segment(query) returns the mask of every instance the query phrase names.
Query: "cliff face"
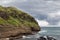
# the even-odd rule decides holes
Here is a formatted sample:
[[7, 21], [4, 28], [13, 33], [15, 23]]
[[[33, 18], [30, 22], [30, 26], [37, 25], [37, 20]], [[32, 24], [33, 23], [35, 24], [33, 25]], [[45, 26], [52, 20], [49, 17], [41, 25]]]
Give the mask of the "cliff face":
[[10, 7], [4, 7], [0, 6], [0, 38], [13, 37], [20, 36], [18, 35], [25, 34], [23, 35], [28, 34], [33, 34], [31, 33], [36, 32], [40, 31], [40, 28], [38, 24], [33, 17], [26, 13], [22, 11], [17, 9], [18, 8]]

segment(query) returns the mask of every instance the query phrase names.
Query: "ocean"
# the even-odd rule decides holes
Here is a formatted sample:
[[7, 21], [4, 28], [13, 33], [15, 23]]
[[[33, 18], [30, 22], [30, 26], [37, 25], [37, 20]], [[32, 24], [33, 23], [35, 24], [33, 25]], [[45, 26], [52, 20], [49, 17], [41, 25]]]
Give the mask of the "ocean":
[[60, 27], [41, 27], [41, 31], [34, 35], [29, 35], [23, 38], [22, 40], [37, 40], [37, 38], [39, 38], [41, 36], [51, 36], [58, 40], [60, 40]]

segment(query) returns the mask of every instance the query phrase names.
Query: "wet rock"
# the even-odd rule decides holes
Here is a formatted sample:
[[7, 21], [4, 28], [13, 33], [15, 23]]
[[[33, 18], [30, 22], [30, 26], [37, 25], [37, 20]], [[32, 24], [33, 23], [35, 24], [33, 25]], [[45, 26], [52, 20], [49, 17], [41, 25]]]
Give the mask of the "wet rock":
[[55, 38], [51, 36], [47, 36], [47, 39], [50, 40], [57, 40]]
[[37, 39], [38, 40], [56, 40], [54, 37], [50, 36], [42, 36]]
[[41, 37], [37, 40], [46, 40], [46, 38], [42, 37]]
[[0, 40], [9, 40], [9, 38], [0, 38]]

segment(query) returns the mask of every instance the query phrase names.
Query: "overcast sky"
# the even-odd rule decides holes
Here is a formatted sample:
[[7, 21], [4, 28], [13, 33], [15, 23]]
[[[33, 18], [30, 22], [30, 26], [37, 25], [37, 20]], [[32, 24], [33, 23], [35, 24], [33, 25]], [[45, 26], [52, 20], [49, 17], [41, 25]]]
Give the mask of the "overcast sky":
[[9, 6], [15, 6], [27, 12], [33, 16], [34, 18], [35, 16], [35, 18], [38, 22], [40, 26], [45, 26], [52, 25], [56, 26], [54, 25], [59, 26], [60, 26], [60, 0], [0, 0], [0, 5]]

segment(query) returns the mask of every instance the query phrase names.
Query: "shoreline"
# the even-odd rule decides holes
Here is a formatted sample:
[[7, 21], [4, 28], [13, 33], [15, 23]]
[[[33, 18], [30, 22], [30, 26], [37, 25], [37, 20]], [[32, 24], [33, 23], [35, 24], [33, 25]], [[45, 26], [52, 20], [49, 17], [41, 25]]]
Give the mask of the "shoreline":
[[4, 38], [0, 38], [0, 40], [11, 40], [22, 39], [29, 35], [34, 35], [38, 33], [34, 31], [35, 32], [30, 33], [26, 33], [18, 34], [18, 36], [10, 37]]

